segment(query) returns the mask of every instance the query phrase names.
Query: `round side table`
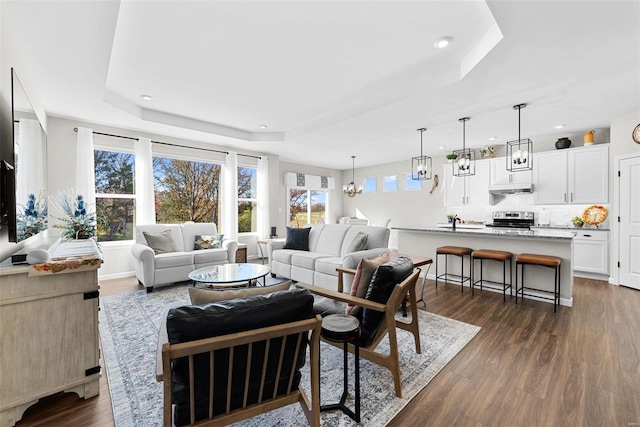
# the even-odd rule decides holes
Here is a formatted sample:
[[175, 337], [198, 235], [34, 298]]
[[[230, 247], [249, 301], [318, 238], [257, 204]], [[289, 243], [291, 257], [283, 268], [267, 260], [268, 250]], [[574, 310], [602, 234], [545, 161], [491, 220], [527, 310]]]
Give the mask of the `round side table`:
[[[344, 359], [343, 364], [343, 392], [341, 397], [339, 403], [325, 405], [321, 405], [320, 410], [327, 411], [339, 409], [359, 424], [360, 420], [360, 397], [359, 346], [357, 341], [360, 335], [360, 324], [357, 318], [344, 314], [332, 314], [324, 317], [322, 321], [321, 336], [326, 340], [334, 342], [341, 342], [343, 346]], [[344, 404], [348, 395], [348, 343], [353, 343], [355, 349], [354, 353], [355, 377], [355, 411], [353, 411]]]

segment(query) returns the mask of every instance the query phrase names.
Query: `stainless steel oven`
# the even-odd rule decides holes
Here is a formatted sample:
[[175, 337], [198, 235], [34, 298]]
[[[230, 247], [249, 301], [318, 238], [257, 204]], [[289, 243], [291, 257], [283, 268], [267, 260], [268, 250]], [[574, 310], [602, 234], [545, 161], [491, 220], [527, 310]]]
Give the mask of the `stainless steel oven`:
[[534, 212], [514, 211], [497, 211], [492, 214], [493, 222], [494, 223], [486, 224], [487, 227], [505, 228], [514, 229], [523, 229], [527, 230], [534, 225], [534, 219], [535, 217]]

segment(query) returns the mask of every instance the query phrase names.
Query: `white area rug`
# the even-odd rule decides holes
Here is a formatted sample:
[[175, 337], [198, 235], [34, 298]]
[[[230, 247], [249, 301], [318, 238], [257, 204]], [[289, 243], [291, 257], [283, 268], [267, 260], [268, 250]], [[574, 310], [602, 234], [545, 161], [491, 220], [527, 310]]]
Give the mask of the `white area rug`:
[[[168, 305], [179, 303], [189, 304], [187, 285], [177, 285], [170, 287], [159, 288], [148, 294], [144, 290], [126, 294], [102, 298], [100, 304], [99, 325], [104, 360], [107, 372], [116, 426], [120, 427], [139, 426], [162, 426], [162, 384], [155, 381], [155, 364], [158, 328]], [[412, 334], [398, 329], [403, 398], [395, 397], [392, 375], [389, 371], [364, 359], [360, 361], [361, 383], [361, 426], [384, 426], [478, 333], [479, 327], [418, 310], [422, 350], [422, 354], [416, 354]], [[321, 349], [321, 392], [322, 404], [333, 403], [338, 400], [342, 392], [342, 351], [322, 342]], [[250, 419], [237, 424], [244, 426], [283, 426], [306, 425], [306, 419], [298, 403]], [[349, 426], [357, 424], [340, 411], [321, 413], [321, 423], [325, 426]], [[386, 338], [378, 345], [383, 352], [389, 348]], [[308, 375], [304, 371], [302, 383], [304, 388], [308, 390]], [[353, 373], [353, 355], [349, 356], [349, 373]], [[347, 399], [347, 405], [353, 409], [352, 402]], [[354, 384], [350, 381], [351, 391]]]

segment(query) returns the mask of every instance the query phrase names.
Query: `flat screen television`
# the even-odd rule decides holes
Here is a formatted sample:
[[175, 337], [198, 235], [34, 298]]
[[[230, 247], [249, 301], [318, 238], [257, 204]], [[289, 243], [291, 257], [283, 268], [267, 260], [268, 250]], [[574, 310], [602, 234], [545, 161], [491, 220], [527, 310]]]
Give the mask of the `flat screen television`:
[[[2, 218], [2, 227], [7, 229], [9, 242], [19, 242], [47, 229], [47, 149], [46, 134], [15, 71], [12, 67], [11, 74], [11, 121], [8, 125], [11, 129], [11, 137], [2, 137], [0, 172], [0, 214]], [[6, 131], [3, 135], [9, 135]]]

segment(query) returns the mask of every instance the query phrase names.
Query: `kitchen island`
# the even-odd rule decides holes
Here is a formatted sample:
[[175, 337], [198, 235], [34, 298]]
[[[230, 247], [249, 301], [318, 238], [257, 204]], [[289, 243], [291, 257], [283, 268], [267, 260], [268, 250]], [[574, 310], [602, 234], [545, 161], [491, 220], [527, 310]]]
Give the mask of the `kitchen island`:
[[[463, 246], [473, 249], [489, 249], [513, 252], [513, 279], [515, 285], [515, 256], [522, 253], [542, 254], [556, 256], [562, 259], [561, 273], [560, 304], [566, 306], [572, 306], [573, 271], [572, 264], [573, 240], [575, 232], [550, 229], [538, 230], [499, 229], [493, 228], [447, 228], [432, 226], [391, 227], [398, 232], [398, 252], [431, 257], [436, 263], [436, 248], [442, 246]], [[549, 291], [553, 291], [553, 269], [526, 266], [525, 271], [527, 286]], [[484, 280], [502, 281], [502, 263], [484, 262]], [[460, 259], [456, 257], [448, 257], [448, 270], [460, 272]], [[469, 273], [469, 262], [465, 260], [465, 276]], [[477, 263], [476, 272], [478, 277], [480, 263]], [[429, 279], [435, 279], [435, 273], [429, 275]], [[444, 271], [443, 263], [438, 271]], [[444, 257], [440, 257], [440, 263], [444, 262]], [[539, 299], [531, 296], [526, 298]]]

